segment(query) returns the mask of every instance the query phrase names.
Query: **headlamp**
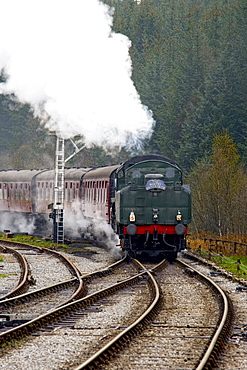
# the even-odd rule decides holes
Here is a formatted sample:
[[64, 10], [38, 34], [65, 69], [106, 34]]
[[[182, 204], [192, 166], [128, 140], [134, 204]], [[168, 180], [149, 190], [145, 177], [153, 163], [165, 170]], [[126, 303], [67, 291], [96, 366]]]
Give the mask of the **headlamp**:
[[135, 213], [132, 211], [131, 210], [129, 218], [130, 222], [135, 222]]

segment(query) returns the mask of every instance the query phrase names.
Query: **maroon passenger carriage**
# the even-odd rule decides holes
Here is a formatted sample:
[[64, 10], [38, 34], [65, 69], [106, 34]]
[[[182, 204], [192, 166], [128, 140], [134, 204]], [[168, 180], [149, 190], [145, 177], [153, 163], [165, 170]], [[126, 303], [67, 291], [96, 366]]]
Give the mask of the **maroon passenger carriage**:
[[[22, 219], [29, 223], [33, 223], [33, 233], [40, 235], [45, 235], [52, 232], [52, 222], [49, 222], [52, 205], [54, 201], [54, 170], [7, 170], [5, 171], [0, 171], [0, 227], [4, 224], [4, 228], [8, 228], [14, 232], [18, 232], [23, 231], [14, 220], [18, 220]], [[75, 203], [80, 203], [81, 186], [83, 175], [90, 169], [78, 168], [65, 169], [65, 182], [64, 197], [65, 201], [64, 206], [65, 211], [70, 211]], [[9, 224], [3, 220], [8, 216]]]
[[113, 217], [112, 212], [112, 202], [115, 197], [115, 175], [114, 177], [115, 172], [119, 167], [119, 165], [114, 165], [112, 166], [102, 167], [90, 170], [83, 176], [82, 183], [82, 191], [81, 198], [83, 214], [88, 218], [94, 219], [96, 218], [104, 220], [110, 223]]
[[9, 170], [5, 171], [0, 171], [0, 231], [4, 231], [4, 229], [9, 229], [12, 231], [20, 232], [25, 231], [31, 232], [33, 228], [31, 225], [35, 224], [35, 219], [41, 218], [37, 214], [35, 218], [34, 216], [36, 213], [36, 202], [32, 194], [34, 193], [36, 176], [42, 171], [39, 170]]
[[5, 212], [16, 212], [26, 214], [32, 214], [35, 210], [35, 204], [33, 204], [31, 195], [33, 190], [34, 184], [34, 178], [41, 171], [35, 170], [8, 170], [6, 171], [0, 171], [0, 209], [2, 217]]
[[[0, 173], [0, 216], [2, 220], [6, 214], [11, 215], [9, 224], [0, 221], [0, 227], [8, 228], [16, 232], [24, 231], [18, 228], [18, 222], [13, 227], [12, 221], [20, 216], [24, 218], [26, 222], [34, 224], [34, 233], [40, 235], [45, 235], [52, 232], [52, 222], [50, 222], [51, 211], [54, 200], [54, 179], [55, 175], [54, 170], [2, 170]], [[110, 223], [112, 218], [111, 209], [111, 200], [114, 196], [114, 174], [119, 165], [103, 167], [94, 169], [88, 168], [73, 168], [65, 169], [64, 185], [64, 204], [65, 220], [67, 212], [70, 216], [75, 213], [75, 209], [81, 213], [81, 217], [89, 219], [93, 219], [97, 218]]]

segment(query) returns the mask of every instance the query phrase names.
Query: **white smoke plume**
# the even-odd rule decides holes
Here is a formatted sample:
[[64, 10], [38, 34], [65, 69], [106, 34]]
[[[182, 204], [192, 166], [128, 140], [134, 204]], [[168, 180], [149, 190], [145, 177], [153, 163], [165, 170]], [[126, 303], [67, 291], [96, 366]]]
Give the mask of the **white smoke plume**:
[[88, 146], [92, 143], [103, 145], [111, 145], [124, 146], [127, 140], [136, 142], [152, 134], [153, 120], [152, 115], [148, 108], [142, 105], [138, 94], [131, 79], [131, 62], [128, 51], [131, 44], [126, 36], [111, 31], [113, 10], [98, 0], [0, 0], [1, 17], [0, 28], [0, 69], [7, 77], [7, 81], [0, 84], [0, 94], [14, 93], [21, 102], [31, 104], [35, 114], [44, 120], [48, 129], [56, 132], [63, 137], [68, 138], [78, 135], [83, 135]]
[[0, 231], [9, 230], [13, 233], [23, 233], [33, 234], [35, 229], [34, 220], [35, 219], [28, 219], [22, 215], [20, 214], [10, 212], [10, 213], [5, 212], [0, 218]]
[[95, 240], [102, 245], [116, 258], [120, 258], [121, 254], [120, 243], [118, 236], [114, 232], [110, 225], [107, 222], [96, 215], [95, 218], [90, 220], [85, 218], [82, 212], [80, 203], [74, 202], [71, 209], [66, 209], [66, 213], [65, 224], [66, 235], [70, 238], [77, 238], [81, 239], [82, 235], [84, 239]]

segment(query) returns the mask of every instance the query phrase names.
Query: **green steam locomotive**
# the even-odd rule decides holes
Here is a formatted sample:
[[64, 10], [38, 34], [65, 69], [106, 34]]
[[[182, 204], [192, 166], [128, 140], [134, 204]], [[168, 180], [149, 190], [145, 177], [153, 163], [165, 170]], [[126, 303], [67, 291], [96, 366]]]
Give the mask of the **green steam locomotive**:
[[189, 185], [183, 185], [182, 172], [177, 164], [160, 155], [145, 155], [143, 156], [137, 156], [127, 161], [116, 170], [115, 177], [115, 201], [113, 214], [115, 219], [114, 224], [115, 231], [119, 236], [123, 250], [126, 250], [131, 256], [141, 259], [145, 259], [166, 257], [167, 259], [172, 260], [176, 258], [179, 251], [185, 249], [186, 241], [185, 237], [188, 230], [188, 225], [191, 221], [191, 194]]

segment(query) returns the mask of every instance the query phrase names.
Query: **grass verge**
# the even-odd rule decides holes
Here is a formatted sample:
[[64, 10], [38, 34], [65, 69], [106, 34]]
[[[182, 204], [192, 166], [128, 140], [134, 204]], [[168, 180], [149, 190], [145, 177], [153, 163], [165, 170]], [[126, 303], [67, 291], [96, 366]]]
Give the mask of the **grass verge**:
[[247, 258], [246, 256], [236, 255], [229, 256], [229, 257], [225, 256], [217, 255], [211, 252], [210, 255], [208, 252], [204, 251], [202, 253], [201, 251], [201, 256], [206, 258], [213, 262], [227, 271], [233, 274], [238, 278], [241, 278], [247, 280]]
[[[3, 240], [12, 241], [29, 244], [46, 248], [58, 248], [58, 244], [52, 242], [52, 241], [44, 239], [41, 239], [34, 236], [28, 235], [13, 235], [13, 237], [11, 238], [6, 238], [4, 234], [2, 233], [0, 233], [0, 238]], [[65, 245], [59, 245], [59, 247], [62, 247], [67, 248], [67, 246]]]

